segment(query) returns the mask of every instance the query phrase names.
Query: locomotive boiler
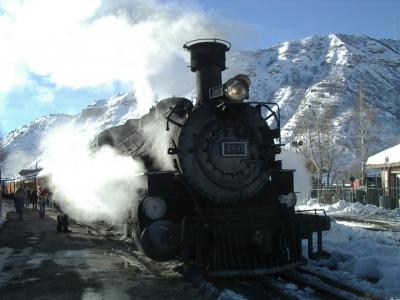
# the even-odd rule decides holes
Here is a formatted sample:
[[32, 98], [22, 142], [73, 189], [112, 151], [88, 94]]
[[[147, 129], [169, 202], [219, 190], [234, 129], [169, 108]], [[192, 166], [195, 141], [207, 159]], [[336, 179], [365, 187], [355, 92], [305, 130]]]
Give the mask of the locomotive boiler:
[[[174, 97], [162, 100], [146, 115], [139, 119], [129, 120], [126, 124], [106, 130], [98, 136], [98, 146], [110, 145], [135, 158], [143, 160], [147, 169], [147, 188], [140, 202], [135, 202], [132, 209], [132, 229], [135, 243], [147, 256], [157, 261], [179, 259], [214, 276], [254, 275], [276, 272], [303, 264], [302, 239], [308, 239], [308, 257], [313, 258], [322, 254], [322, 232], [330, 228], [329, 218], [323, 214], [295, 211], [296, 197], [293, 183], [295, 170], [283, 169], [281, 161], [275, 158], [281, 152], [280, 121], [279, 108], [275, 103], [253, 102], [249, 100], [249, 90], [251, 83], [248, 76], [240, 74], [223, 83], [221, 74], [225, 69], [225, 55], [230, 49], [230, 43], [219, 39], [194, 40], [183, 46], [191, 55], [191, 71], [196, 73], [197, 97], [195, 105], [187, 99]], [[313, 251], [313, 232], [317, 237], [317, 250]]]

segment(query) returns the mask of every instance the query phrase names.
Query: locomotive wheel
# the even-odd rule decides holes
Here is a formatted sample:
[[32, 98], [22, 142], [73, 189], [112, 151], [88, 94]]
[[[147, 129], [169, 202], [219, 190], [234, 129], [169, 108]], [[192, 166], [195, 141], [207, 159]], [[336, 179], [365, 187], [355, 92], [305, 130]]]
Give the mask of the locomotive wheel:
[[141, 236], [141, 246], [145, 254], [152, 259], [161, 262], [170, 260], [175, 258], [179, 253], [179, 243], [177, 227], [174, 223], [166, 220], [161, 220], [150, 224], [148, 227], [146, 227]]

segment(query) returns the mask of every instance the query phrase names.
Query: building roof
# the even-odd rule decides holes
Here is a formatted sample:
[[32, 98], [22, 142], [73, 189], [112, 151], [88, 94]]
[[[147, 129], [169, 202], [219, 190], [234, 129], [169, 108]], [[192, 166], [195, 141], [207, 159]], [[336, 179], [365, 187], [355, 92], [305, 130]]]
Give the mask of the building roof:
[[19, 172], [20, 176], [24, 176], [28, 177], [31, 176], [35, 176], [40, 173], [40, 171], [43, 169], [41, 168], [37, 169], [23, 169]]
[[400, 166], [400, 144], [393, 147], [387, 149], [372, 156], [368, 158], [366, 165], [368, 169], [375, 168], [380, 168], [391, 167]]

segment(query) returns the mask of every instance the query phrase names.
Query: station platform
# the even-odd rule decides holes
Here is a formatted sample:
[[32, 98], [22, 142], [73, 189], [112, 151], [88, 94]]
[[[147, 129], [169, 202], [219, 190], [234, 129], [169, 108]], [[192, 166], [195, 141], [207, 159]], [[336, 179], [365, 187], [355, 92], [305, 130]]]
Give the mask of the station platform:
[[[170, 299], [205, 299], [204, 295], [200, 295], [187, 286], [181, 275], [174, 271], [176, 264], [156, 264], [134, 250], [133, 245], [125, 240], [120, 240], [101, 235], [81, 223], [73, 222], [69, 227], [72, 233], [58, 233], [56, 223], [57, 211], [53, 208], [46, 208], [45, 219], [39, 219], [39, 213], [30, 207], [24, 209], [24, 217], [21, 222], [14, 208], [8, 212], [8, 220], [2, 226], [0, 230], [0, 299], [15, 300], [80, 299], [88, 300], [107, 299], [136, 299], [140, 300], [157, 299], [161, 300]], [[13, 208], [13, 200], [5, 200], [8, 209]]]

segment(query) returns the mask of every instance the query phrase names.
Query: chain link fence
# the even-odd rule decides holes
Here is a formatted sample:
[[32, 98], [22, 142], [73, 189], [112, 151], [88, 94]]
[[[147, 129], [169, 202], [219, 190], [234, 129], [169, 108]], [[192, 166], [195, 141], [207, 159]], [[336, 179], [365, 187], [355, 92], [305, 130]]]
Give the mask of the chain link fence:
[[347, 187], [327, 187], [319, 189], [313, 189], [311, 192], [311, 198], [314, 203], [325, 204], [333, 204], [341, 200], [348, 202], [358, 202], [364, 204], [371, 204], [382, 207], [388, 209], [392, 209], [399, 208], [400, 204], [400, 188], [385, 188], [387, 189], [372, 187], [362, 187], [355, 189]]

